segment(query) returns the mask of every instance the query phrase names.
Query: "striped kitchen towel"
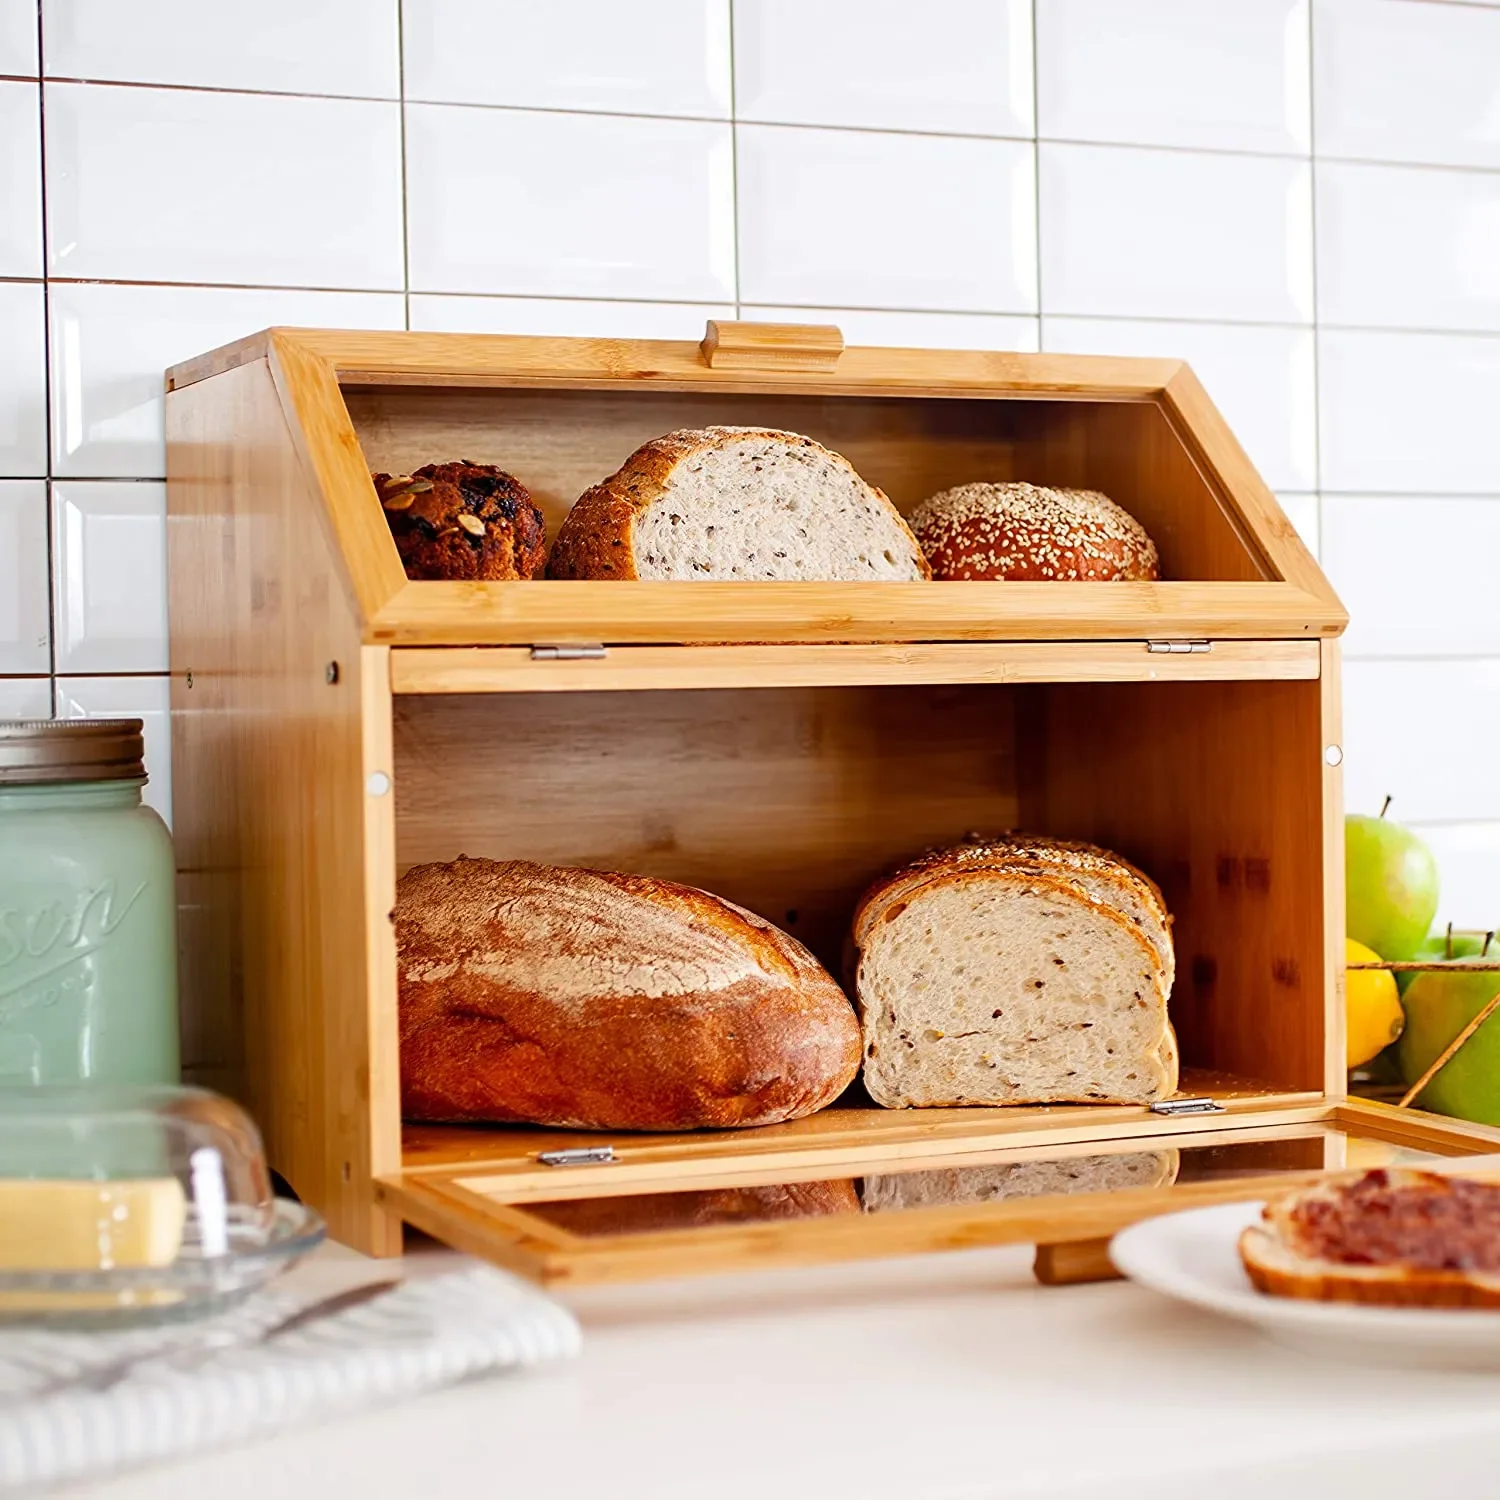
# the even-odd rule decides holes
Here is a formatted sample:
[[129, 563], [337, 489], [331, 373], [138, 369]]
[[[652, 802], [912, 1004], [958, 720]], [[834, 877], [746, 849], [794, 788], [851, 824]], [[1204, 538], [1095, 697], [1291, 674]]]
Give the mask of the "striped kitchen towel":
[[[15, 1330], [0, 1334], [0, 1493], [33, 1493], [41, 1486], [97, 1475], [362, 1409], [495, 1371], [531, 1365], [576, 1353], [581, 1338], [577, 1323], [565, 1308], [516, 1277], [487, 1266], [406, 1282], [390, 1292], [260, 1345], [254, 1339], [298, 1310], [299, 1298], [263, 1292], [227, 1314], [189, 1324], [105, 1334], [61, 1334]], [[147, 1359], [105, 1392], [59, 1387], [67, 1379], [132, 1354]]]

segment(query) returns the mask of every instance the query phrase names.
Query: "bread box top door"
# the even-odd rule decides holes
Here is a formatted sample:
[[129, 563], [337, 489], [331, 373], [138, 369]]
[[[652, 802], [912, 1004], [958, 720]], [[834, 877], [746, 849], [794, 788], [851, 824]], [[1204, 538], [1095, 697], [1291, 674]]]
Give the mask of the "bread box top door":
[[[1279, 506], [1187, 365], [1173, 361], [986, 352], [845, 348], [837, 328], [711, 322], [703, 342], [270, 330], [170, 370], [169, 390], [266, 357], [297, 451], [325, 513], [357, 624], [367, 645], [466, 645], [555, 643], [836, 642], [1086, 639], [1303, 639], [1340, 634], [1348, 616]], [[1044, 582], [413, 582], [406, 579], [369, 475], [460, 457], [500, 465], [527, 485], [546, 515], [549, 539], [581, 491], [612, 473], [640, 443], [670, 430], [718, 424], [782, 428], [809, 435], [843, 455], [904, 512], [935, 491], [975, 480], [1015, 480], [1104, 491], [1143, 522], [1160, 550], [1163, 581], [1104, 584]]]

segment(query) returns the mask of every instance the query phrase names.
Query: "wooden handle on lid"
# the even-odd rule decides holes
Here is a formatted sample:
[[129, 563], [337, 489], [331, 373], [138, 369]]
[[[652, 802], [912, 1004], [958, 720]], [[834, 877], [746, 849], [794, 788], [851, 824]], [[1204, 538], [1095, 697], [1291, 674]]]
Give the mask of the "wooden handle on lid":
[[700, 346], [705, 364], [717, 369], [776, 369], [833, 372], [845, 345], [840, 329], [831, 325], [807, 325], [709, 320]]

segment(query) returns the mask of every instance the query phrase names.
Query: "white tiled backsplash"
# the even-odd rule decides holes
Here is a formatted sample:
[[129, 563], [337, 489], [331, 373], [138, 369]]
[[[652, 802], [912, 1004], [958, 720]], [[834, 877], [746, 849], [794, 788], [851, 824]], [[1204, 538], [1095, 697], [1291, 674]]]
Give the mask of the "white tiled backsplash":
[[1408, 0], [261, 0], [251, 8], [182, 0], [41, 0], [0, 0], [0, 716], [142, 713], [157, 805], [169, 803], [160, 390], [165, 365], [268, 324], [697, 337], [707, 316], [838, 321], [850, 342], [1186, 356], [1194, 365], [1355, 613], [1347, 644], [1346, 771], [1350, 808], [1375, 809], [1386, 792], [1440, 851], [1447, 914], [1463, 925], [1500, 922], [1500, 4]]

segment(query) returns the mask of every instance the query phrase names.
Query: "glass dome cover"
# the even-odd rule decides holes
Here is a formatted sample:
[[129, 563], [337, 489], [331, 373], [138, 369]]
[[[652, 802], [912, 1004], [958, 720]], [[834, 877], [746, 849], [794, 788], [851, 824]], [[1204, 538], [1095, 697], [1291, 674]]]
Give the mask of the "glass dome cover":
[[270, 1279], [321, 1241], [324, 1230], [317, 1216], [299, 1204], [274, 1197], [259, 1132], [247, 1114], [227, 1098], [192, 1087], [69, 1086], [0, 1088], [0, 1320], [69, 1325], [153, 1321], [215, 1311]]

